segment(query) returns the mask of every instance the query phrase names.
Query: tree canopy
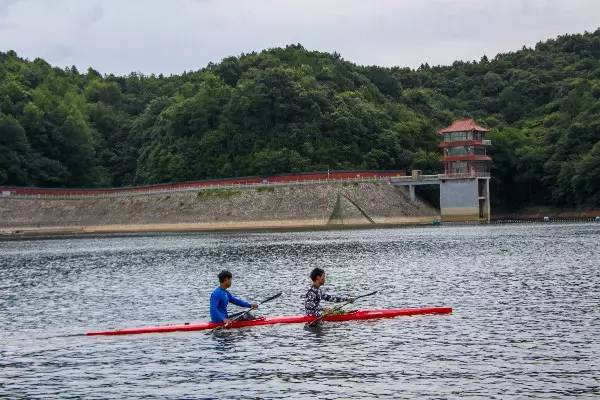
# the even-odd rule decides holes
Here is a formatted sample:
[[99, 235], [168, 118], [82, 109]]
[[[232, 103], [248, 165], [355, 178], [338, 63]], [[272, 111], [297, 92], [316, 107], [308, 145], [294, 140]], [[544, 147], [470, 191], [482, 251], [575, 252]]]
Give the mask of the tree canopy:
[[103, 75], [91, 68], [83, 74], [74, 67], [56, 69], [41, 59], [25, 60], [12, 51], [0, 53], [0, 185], [24, 185], [72, 187], [122, 186], [197, 179], [334, 169], [420, 169], [434, 173], [441, 171], [436, 130], [461, 117], [471, 117], [490, 128], [494, 204], [507, 210], [530, 205], [554, 205], [560, 207], [598, 207], [600, 203], [600, 29], [593, 33], [561, 36], [518, 51], [470, 62], [457, 61], [448, 66], [430, 66], [426, 64], [417, 69], [359, 66], [342, 59], [339, 54], [310, 51], [297, 44], [229, 58], [196, 71], [169, 76], [131, 74], [127, 76]]

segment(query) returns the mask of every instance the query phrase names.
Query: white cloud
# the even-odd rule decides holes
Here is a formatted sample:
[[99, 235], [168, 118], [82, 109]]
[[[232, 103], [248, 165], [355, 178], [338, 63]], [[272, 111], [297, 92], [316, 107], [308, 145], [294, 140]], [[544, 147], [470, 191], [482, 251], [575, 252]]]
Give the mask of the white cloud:
[[485, 53], [490, 57], [499, 52], [515, 50], [561, 34], [596, 30], [600, 20], [600, 2], [593, 0], [554, 1], [550, 0], [423, 0], [419, 1], [367, 0], [173, 0], [90, 1], [85, 0], [0, 0], [0, 50], [13, 49], [26, 58], [42, 57], [57, 66], [76, 65], [80, 70], [90, 66], [107, 73], [125, 74], [132, 71], [148, 73], [178, 73], [201, 68], [211, 61], [217, 62], [224, 57], [298, 42], [310, 49], [340, 52], [345, 59], [361, 64], [394, 65], [415, 67], [425, 62], [432, 64], [448, 64], [457, 59], [469, 60], [478, 59]]

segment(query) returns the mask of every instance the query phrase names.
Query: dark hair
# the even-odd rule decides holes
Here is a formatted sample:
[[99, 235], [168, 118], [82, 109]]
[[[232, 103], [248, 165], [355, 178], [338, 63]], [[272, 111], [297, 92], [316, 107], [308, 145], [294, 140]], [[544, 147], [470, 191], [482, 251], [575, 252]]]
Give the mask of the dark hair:
[[310, 274], [310, 277], [312, 281], [314, 281], [320, 276], [321, 276], [326, 272], [322, 269], [317, 267], [318, 268], [314, 268]]
[[222, 270], [218, 275], [218, 278], [220, 283], [224, 282], [226, 279], [231, 278], [232, 278], [232, 273], [226, 270]]

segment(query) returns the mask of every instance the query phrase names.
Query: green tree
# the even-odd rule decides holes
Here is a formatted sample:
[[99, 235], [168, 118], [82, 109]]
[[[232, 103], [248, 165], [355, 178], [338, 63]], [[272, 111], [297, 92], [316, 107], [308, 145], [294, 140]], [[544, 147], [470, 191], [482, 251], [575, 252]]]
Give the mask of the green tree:
[[0, 116], [0, 184], [9, 184], [24, 185], [28, 184], [28, 175], [26, 159], [29, 150], [29, 146], [25, 132], [23, 128], [16, 119], [10, 116]]

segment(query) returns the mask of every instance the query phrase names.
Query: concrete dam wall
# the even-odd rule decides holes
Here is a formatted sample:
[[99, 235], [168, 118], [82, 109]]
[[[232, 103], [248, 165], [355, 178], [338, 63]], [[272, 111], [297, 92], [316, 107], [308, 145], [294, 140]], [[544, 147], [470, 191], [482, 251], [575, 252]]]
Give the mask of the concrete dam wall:
[[368, 182], [332, 182], [296, 185], [272, 185], [236, 188], [210, 188], [189, 191], [103, 198], [95, 197], [70, 199], [17, 196], [0, 197], [0, 232], [6, 235], [29, 234], [175, 231], [246, 229], [297, 229], [324, 228], [340, 226], [376, 226], [430, 223], [439, 217], [439, 211], [418, 199], [411, 200], [405, 189], [392, 186], [388, 181]]

